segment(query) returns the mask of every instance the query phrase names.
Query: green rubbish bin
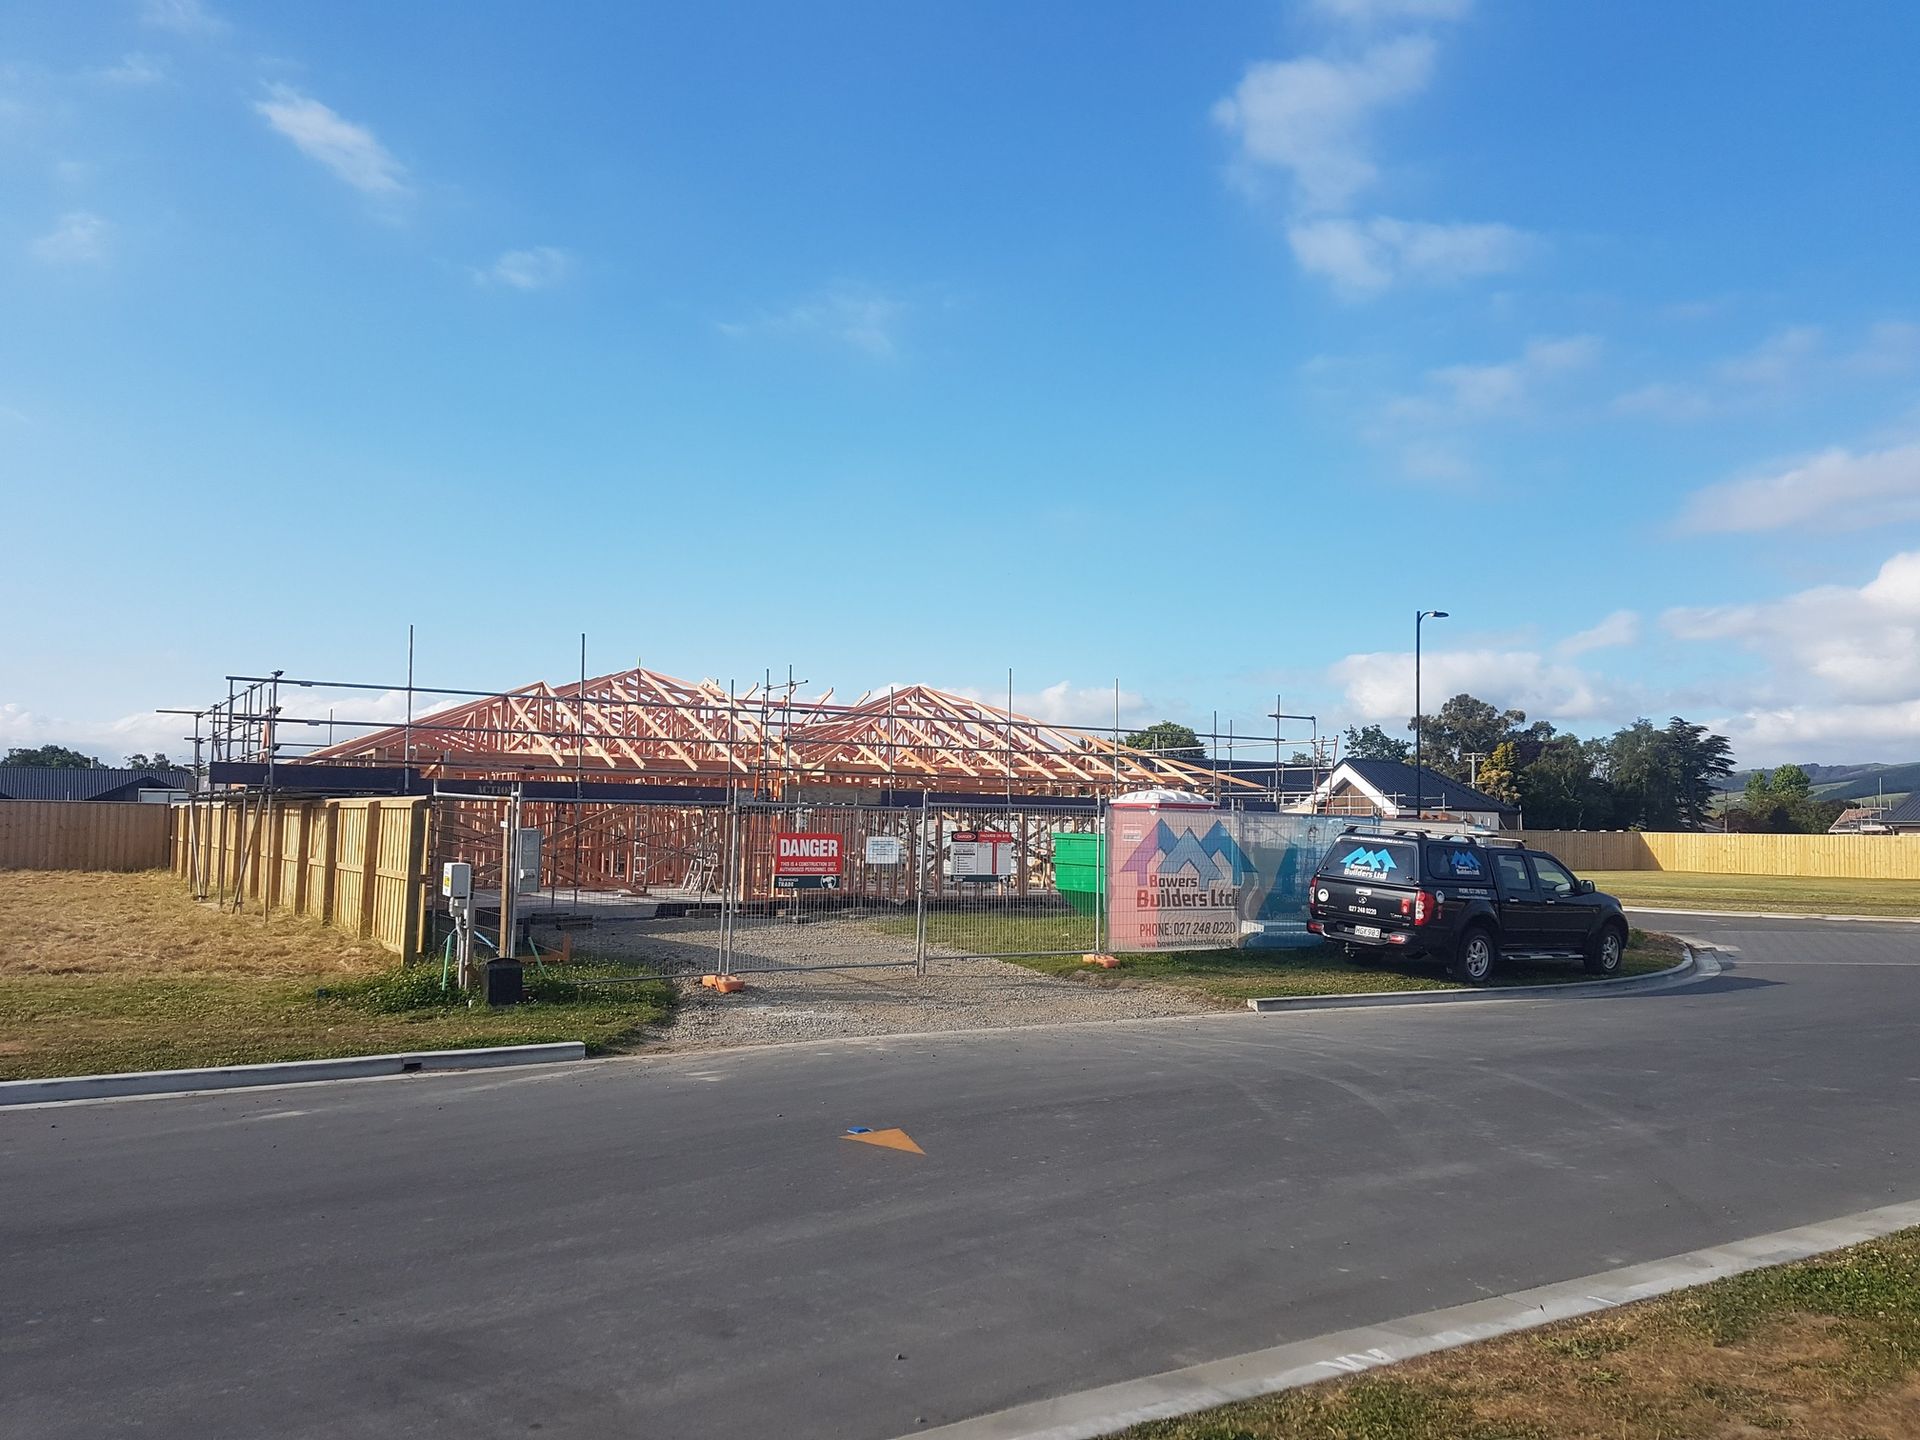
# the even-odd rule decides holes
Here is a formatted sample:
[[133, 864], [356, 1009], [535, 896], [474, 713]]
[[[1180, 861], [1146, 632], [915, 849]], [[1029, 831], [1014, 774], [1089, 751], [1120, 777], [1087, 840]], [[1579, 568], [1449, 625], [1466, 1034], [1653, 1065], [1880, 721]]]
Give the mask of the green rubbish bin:
[[1104, 837], [1098, 834], [1052, 832], [1055, 884], [1063, 899], [1080, 915], [1093, 916], [1100, 913], [1104, 897]]

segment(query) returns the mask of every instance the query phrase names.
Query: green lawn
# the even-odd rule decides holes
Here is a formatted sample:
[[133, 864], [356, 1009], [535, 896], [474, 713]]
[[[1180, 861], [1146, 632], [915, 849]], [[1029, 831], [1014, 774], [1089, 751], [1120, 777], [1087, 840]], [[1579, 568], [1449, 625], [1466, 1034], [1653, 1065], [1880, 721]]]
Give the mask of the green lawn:
[[1715, 874], [1671, 871], [1622, 871], [1618, 872], [1582, 872], [1582, 877], [1593, 881], [1599, 889], [1616, 896], [1629, 906], [1821, 913], [1920, 916], [1920, 880], [1860, 880]]
[[1762, 1270], [1540, 1330], [1431, 1355], [1396, 1367], [1128, 1429], [1123, 1440], [1682, 1440], [1788, 1435], [1805, 1440], [1905, 1440], [1920, 1433], [1920, 1228], [1812, 1260]]
[[[1437, 965], [1413, 960], [1364, 965], [1347, 959], [1328, 946], [1296, 950], [1256, 949], [1119, 955], [1120, 967], [1110, 970], [1085, 965], [1083, 956], [1093, 946], [1093, 922], [1073, 917], [967, 915], [964, 943], [942, 939], [943, 931], [928, 915], [930, 947], [998, 954], [1025, 968], [1094, 985], [1139, 984], [1171, 986], [1235, 1004], [1254, 998], [1462, 988]], [[1580, 962], [1570, 961], [1503, 964], [1493, 983], [1498, 986], [1570, 982], [1590, 979]], [[1636, 930], [1623, 964], [1623, 974], [1641, 974], [1668, 968], [1681, 958], [1678, 941]], [[886, 933], [911, 937], [915, 922], [903, 919], [875, 922]], [[1070, 955], [1012, 954], [1015, 950], [1044, 951], [1077, 946]]]

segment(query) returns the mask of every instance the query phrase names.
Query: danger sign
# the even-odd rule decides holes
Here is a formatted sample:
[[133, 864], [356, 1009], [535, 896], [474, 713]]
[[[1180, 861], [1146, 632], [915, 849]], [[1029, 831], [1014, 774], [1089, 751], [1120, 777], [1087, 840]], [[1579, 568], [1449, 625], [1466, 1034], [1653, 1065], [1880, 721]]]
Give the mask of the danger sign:
[[831, 890], [823, 881], [838, 881], [841, 873], [841, 836], [808, 829], [782, 829], [774, 838], [774, 882], [783, 889], [811, 889], [805, 885], [792, 885], [798, 879], [811, 879]]

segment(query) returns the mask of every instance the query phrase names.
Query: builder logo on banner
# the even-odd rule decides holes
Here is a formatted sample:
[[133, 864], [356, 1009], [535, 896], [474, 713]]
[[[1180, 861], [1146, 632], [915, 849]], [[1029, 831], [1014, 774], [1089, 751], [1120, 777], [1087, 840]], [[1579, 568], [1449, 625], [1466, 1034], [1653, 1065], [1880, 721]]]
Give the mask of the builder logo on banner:
[[1169, 807], [1132, 807], [1113, 816], [1117, 841], [1112, 850], [1110, 881], [1111, 948], [1118, 952], [1218, 948], [1238, 945], [1242, 931], [1239, 900], [1242, 888], [1258, 878], [1224, 817], [1216, 811]]
[[842, 836], [829, 832], [782, 832], [775, 834], [774, 883], [777, 890], [838, 890], [843, 867]]

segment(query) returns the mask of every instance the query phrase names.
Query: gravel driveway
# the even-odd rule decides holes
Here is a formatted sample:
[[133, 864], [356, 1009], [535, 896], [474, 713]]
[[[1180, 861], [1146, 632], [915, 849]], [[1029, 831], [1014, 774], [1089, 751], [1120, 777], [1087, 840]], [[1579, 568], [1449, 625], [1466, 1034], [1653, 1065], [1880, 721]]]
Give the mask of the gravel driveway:
[[[637, 960], [676, 976], [681, 993], [677, 1018], [648, 1052], [701, 1050], [819, 1039], [1187, 1015], [1218, 1010], [1217, 1004], [1167, 989], [1058, 980], [1003, 961], [930, 954], [927, 976], [914, 974], [912, 937], [890, 935], [858, 919], [797, 925], [743, 918], [735, 931], [736, 970], [776, 967], [772, 973], [745, 973], [746, 991], [723, 997], [701, 987], [697, 977], [717, 966], [717, 929], [714, 920], [648, 922], [599, 928], [584, 945], [597, 957]], [[845, 970], [798, 970], [787, 968], [827, 963], [889, 967]]]

